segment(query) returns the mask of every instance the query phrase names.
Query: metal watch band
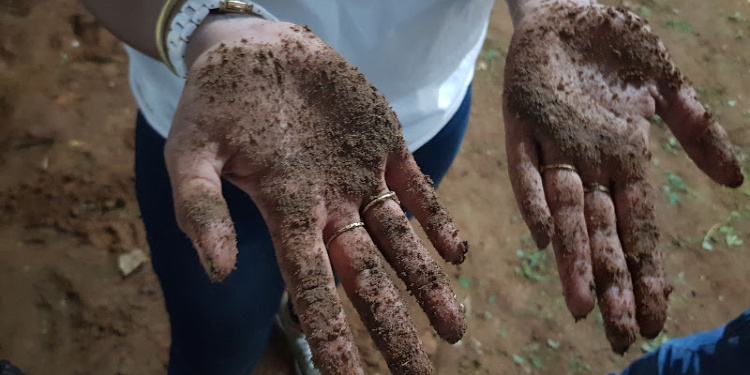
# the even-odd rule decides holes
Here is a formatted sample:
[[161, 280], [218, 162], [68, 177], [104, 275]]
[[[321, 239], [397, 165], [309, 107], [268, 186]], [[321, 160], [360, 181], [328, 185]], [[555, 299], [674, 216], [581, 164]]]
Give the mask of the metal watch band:
[[209, 14], [213, 10], [218, 10], [224, 13], [233, 14], [244, 14], [257, 16], [272, 21], [278, 21], [278, 19], [253, 1], [245, 0], [188, 0], [181, 8], [179, 12], [171, 22], [166, 40], [167, 55], [177, 75], [181, 78], [185, 77], [187, 73], [187, 67], [184, 60], [185, 52], [190, 38], [200, 24]]

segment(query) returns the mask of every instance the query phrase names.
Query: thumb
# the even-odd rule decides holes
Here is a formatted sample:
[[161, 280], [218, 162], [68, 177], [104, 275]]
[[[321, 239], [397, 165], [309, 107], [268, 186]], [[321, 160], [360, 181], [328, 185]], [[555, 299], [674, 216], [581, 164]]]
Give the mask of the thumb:
[[223, 161], [219, 160], [211, 146], [198, 149], [183, 146], [173, 137], [166, 142], [165, 157], [172, 187], [176, 216], [179, 227], [190, 239], [211, 282], [221, 282], [234, 270], [237, 254], [236, 237], [232, 220], [221, 191], [220, 172], [223, 166]]
[[686, 84], [678, 89], [667, 87], [660, 89], [661, 96], [656, 98], [657, 112], [666, 122], [689, 156], [703, 172], [715, 181], [728, 187], [737, 187], [743, 184], [743, 176], [726, 131], [715, 121], [698, 100], [694, 89]]

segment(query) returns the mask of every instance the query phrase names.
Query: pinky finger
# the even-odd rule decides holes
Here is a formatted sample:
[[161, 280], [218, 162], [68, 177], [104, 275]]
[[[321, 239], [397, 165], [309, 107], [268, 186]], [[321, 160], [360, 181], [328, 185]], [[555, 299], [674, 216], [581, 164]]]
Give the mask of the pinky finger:
[[439, 200], [432, 183], [431, 179], [423, 174], [410, 153], [404, 150], [391, 156], [386, 172], [386, 182], [397, 194], [400, 200], [415, 216], [425, 231], [428, 237], [438, 252], [445, 260], [458, 265], [464, 261], [469, 247], [468, 242], [461, 240], [457, 230], [448, 212]]
[[548, 246], [553, 232], [553, 220], [545, 196], [543, 183], [538, 168], [537, 148], [530, 134], [522, 134], [522, 128], [520, 124], [516, 124], [519, 120], [506, 113], [506, 152], [508, 160], [508, 171], [512, 187], [518, 207], [525, 221], [538, 248], [544, 248]]

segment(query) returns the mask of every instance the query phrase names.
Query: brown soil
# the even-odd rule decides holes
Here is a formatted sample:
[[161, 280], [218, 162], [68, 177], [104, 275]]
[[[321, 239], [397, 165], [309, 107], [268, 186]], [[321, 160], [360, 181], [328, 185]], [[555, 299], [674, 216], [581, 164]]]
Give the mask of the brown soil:
[[[125, 279], [117, 269], [117, 256], [136, 248], [147, 249], [133, 189], [133, 131], [136, 108], [128, 90], [127, 61], [117, 40], [96, 26], [74, 0], [0, 1], [0, 165], [3, 169], [0, 194], [0, 359], [10, 359], [30, 374], [164, 374], [170, 335], [158, 284], [148, 264]], [[403, 294], [438, 374], [593, 373], [619, 371], [641, 354], [640, 341], [623, 356], [613, 354], [595, 312], [576, 324], [566, 309], [551, 252], [538, 254], [516, 207], [508, 180], [500, 104], [505, 53], [513, 30], [503, 2], [495, 7], [485, 51], [478, 64], [470, 129], [458, 159], [441, 188], [441, 197], [473, 249], [459, 268], [444, 264], [466, 309], [468, 330], [461, 342], [452, 346], [436, 338], [413, 297]], [[674, 285], [665, 330], [671, 338], [715, 327], [750, 307], [750, 286], [743, 282], [750, 262], [747, 245], [727, 246], [736, 242], [727, 228], [747, 244], [750, 240], [750, 193], [747, 182], [738, 190], [725, 189], [708, 180], [673, 142], [667, 129], [659, 125], [652, 127], [650, 177], [655, 189], [657, 221], [668, 283]], [[736, 12], [750, 19], [750, 2], [730, 0], [641, 1], [625, 1], [638, 12], [650, 8], [649, 22], [670, 50], [672, 56], [729, 133], [746, 172], [750, 166], [750, 111], [750, 63], [750, 22], [732, 16]], [[389, 371], [349, 301], [344, 304], [368, 374], [385, 374]], [[288, 374], [288, 355], [275, 337], [254, 374]], [[700, 247], [708, 230], [715, 226], [712, 252]], [[672, 177], [668, 183], [667, 171], [681, 178], [688, 190], [684, 193]]]

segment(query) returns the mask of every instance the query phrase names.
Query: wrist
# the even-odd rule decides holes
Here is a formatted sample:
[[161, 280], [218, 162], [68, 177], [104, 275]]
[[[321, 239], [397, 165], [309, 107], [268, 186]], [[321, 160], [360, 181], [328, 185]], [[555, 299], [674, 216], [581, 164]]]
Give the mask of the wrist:
[[258, 17], [246, 17], [234, 15], [211, 15], [196, 30], [187, 46], [185, 54], [185, 63], [189, 72], [195, 64], [208, 58], [209, 52], [222, 43], [232, 47], [236, 46], [246, 48], [256, 45], [269, 45], [280, 44], [284, 41], [295, 41], [297, 45], [306, 45], [308, 53], [312, 51], [319, 50], [326, 47], [325, 43], [308, 31], [303, 33], [304, 28], [287, 22], [271, 21]]
[[506, 0], [508, 5], [515, 30], [517, 29], [528, 21], [540, 18], [548, 14], [557, 6], [589, 6], [597, 4], [597, 0]]
[[205, 52], [218, 44], [240, 39], [244, 35], [258, 35], [263, 33], [263, 26], [270, 23], [278, 23], [273, 21], [269, 21], [262, 18], [244, 15], [226, 14], [210, 14], [200, 25], [195, 31], [187, 45], [184, 58], [188, 71], [199, 57]]

